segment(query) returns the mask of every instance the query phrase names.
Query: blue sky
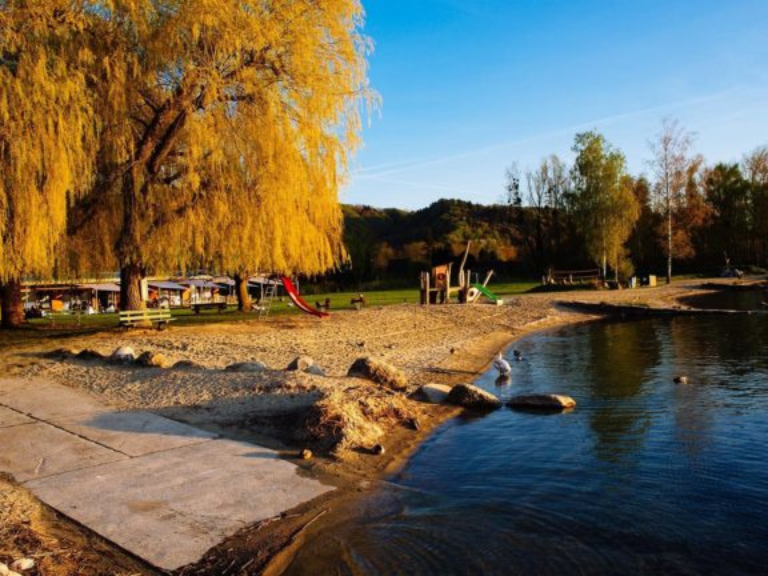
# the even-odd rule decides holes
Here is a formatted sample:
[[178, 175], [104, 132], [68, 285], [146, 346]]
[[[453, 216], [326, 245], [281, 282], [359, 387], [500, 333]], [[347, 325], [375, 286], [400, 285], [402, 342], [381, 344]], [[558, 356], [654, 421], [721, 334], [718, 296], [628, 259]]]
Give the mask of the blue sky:
[[376, 45], [370, 61], [370, 82], [382, 97], [382, 107], [371, 115], [363, 134], [365, 144], [354, 160], [350, 182], [341, 192], [341, 202], [418, 209], [440, 198], [458, 198], [481, 203], [496, 203], [503, 193], [505, 168], [516, 160], [522, 169], [534, 168], [542, 157], [555, 152], [570, 163], [574, 133], [595, 128], [626, 154], [631, 173], [648, 172], [649, 142], [659, 131], [663, 117], [674, 118], [696, 135], [695, 150], [711, 161], [738, 161], [744, 153], [768, 143], [768, 1], [584, 0], [363, 0], [367, 14], [366, 31]]

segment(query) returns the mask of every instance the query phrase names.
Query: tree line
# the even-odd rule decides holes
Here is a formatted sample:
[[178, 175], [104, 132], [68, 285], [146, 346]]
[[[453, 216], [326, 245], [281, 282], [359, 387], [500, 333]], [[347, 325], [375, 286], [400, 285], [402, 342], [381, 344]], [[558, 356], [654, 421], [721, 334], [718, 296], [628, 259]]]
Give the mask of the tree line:
[[120, 270], [122, 308], [141, 309], [140, 282], [147, 275], [203, 267], [233, 274], [243, 297], [250, 271], [319, 274], [345, 260], [338, 189], [346, 174], [349, 155], [359, 144], [360, 108], [375, 99], [367, 85], [367, 56], [372, 45], [362, 32], [363, 11], [359, 0], [326, 0], [322, 2], [239, 0], [5, 0], [0, 3], [0, 300], [3, 327], [22, 322], [21, 281], [27, 278], [93, 277], [105, 270]]
[[542, 278], [550, 269], [599, 268], [604, 277], [625, 281], [634, 274], [671, 276], [673, 272], [719, 273], [726, 265], [768, 268], [768, 148], [761, 147], [745, 155], [740, 163], [708, 165], [702, 156], [692, 152], [694, 137], [673, 120], [664, 120], [658, 135], [649, 144], [648, 175], [629, 175], [625, 155], [594, 130], [575, 135], [573, 146], [574, 160], [570, 166], [555, 154], [542, 159], [536, 168], [522, 171], [515, 162], [506, 170], [505, 189], [500, 204], [485, 206], [459, 200], [442, 200], [416, 212], [345, 205], [345, 243], [350, 247], [351, 265], [326, 280], [326, 288], [359, 289], [376, 285], [413, 285], [420, 270], [455, 259], [464, 251], [467, 241], [473, 241], [468, 266], [475, 270], [494, 268], [502, 278], [523, 277]]
[[768, 147], [760, 147], [745, 155], [740, 163], [708, 165], [701, 155], [692, 153], [693, 135], [673, 120], [664, 120], [659, 134], [650, 143], [649, 175], [632, 176], [627, 172], [625, 156], [596, 131], [577, 134], [572, 149], [576, 157], [570, 169], [556, 155], [543, 159], [537, 168], [525, 172], [525, 210], [520, 208], [523, 203], [519, 171], [514, 165], [507, 173], [507, 205], [512, 207], [523, 237], [527, 238], [527, 254], [536, 269], [543, 270], [577, 264], [599, 266], [604, 276], [624, 280], [636, 273], [664, 275], [670, 282], [674, 270], [714, 272], [725, 267], [743, 266], [768, 267]]

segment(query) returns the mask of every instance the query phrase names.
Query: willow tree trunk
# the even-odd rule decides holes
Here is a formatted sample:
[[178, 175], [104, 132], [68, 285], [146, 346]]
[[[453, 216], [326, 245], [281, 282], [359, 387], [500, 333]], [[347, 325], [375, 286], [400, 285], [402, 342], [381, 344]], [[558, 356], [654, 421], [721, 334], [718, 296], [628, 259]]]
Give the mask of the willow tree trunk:
[[238, 312], [248, 312], [251, 308], [251, 301], [248, 289], [248, 273], [234, 274], [235, 288], [238, 304]]
[[0, 283], [0, 312], [1, 316], [0, 325], [3, 328], [18, 328], [24, 324], [24, 316], [21, 281], [17, 279], [11, 279], [3, 283]]
[[143, 271], [141, 266], [134, 264], [122, 266], [120, 274], [121, 278], [120, 305], [120, 310], [141, 310], [145, 308], [145, 303], [142, 297], [141, 282], [143, 278]]

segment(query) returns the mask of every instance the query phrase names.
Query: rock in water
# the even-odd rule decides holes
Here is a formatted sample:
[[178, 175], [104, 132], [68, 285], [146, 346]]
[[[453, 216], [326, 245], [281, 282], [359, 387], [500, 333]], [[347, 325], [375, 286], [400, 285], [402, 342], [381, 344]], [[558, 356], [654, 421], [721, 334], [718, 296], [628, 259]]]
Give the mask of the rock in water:
[[121, 364], [126, 365], [131, 364], [136, 360], [136, 356], [132, 348], [128, 346], [123, 346], [116, 349], [112, 354], [109, 359], [110, 363], [115, 364]]
[[458, 384], [452, 388], [446, 399], [448, 403], [466, 408], [477, 410], [493, 410], [501, 407], [501, 401], [494, 395], [476, 386], [467, 384]]
[[679, 376], [677, 376], [673, 379], [674, 383], [679, 384], [688, 384], [689, 382], [688, 377], [683, 375]]
[[286, 370], [291, 371], [307, 371], [310, 367], [314, 365], [314, 361], [311, 357], [307, 356], [299, 356], [292, 361], [287, 367]]
[[570, 396], [555, 394], [536, 394], [534, 395], [527, 395], [517, 396], [510, 399], [507, 404], [510, 407], [537, 410], [546, 410], [559, 411], [575, 407], [577, 402]]
[[416, 397], [424, 401], [434, 404], [439, 404], [445, 402], [451, 390], [451, 386], [440, 384], [427, 384], [420, 387], [416, 393]]
[[396, 391], [404, 391], [407, 387], [407, 380], [403, 372], [391, 365], [381, 360], [368, 357], [364, 357], [356, 360], [350, 368], [347, 375], [351, 377], [358, 377], [368, 379]]
[[267, 369], [266, 365], [257, 361], [252, 362], [244, 362], [231, 364], [225, 368], [225, 371], [232, 372], [241, 372], [256, 373], [261, 372]]
[[168, 365], [168, 361], [163, 354], [146, 351], [139, 356], [136, 361], [137, 364], [144, 367], [155, 367], [164, 368]]

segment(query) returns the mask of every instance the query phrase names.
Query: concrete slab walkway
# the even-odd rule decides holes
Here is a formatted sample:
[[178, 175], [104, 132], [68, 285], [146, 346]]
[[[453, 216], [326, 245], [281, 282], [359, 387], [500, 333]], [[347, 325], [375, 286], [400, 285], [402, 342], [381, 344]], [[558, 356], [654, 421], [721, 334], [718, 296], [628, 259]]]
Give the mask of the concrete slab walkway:
[[112, 410], [92, 396], [50, 382], [0, 379], [0, 469], [12, 474], [44, 502], [161, 569], [172, 570], [199, 560], [206, 551], [242, 527], [277, 515], [333, 489], [316, 481], [299, 475], [297, 466], [280, 459], [274, 451], [255, 445], [218, 438], [207, 432], [146, 412]]

